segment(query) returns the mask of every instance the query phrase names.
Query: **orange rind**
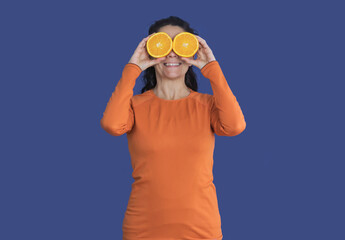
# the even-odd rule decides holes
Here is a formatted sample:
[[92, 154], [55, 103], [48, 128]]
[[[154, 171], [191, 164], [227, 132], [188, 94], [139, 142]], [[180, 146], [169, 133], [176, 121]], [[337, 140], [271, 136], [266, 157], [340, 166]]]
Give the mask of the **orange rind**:
[[164, 32], [158, 32], [154, 34], [147, 40], [146, 45], [146, 47], [148, 54], [155, 58], [159, 58], [163, 57], [167, 55], [171, 52], [173, 45], [171, 37], [166, 33]]
[[199, 42], [195, 35], [191, 33], [187, 32], [181, 32], [174, 37], [173, 44], [173, 51], [178, 55], [182, 57], [191, 57], [195, 55], [199, 48]]

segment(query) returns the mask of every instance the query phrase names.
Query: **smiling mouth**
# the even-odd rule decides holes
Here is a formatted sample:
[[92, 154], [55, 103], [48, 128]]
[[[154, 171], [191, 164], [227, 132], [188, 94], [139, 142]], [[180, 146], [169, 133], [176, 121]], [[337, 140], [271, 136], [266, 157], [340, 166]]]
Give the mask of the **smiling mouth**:
[[164, 66], [169, 67], [177, 67], [181, 65], [183, 63], [164, 63]]

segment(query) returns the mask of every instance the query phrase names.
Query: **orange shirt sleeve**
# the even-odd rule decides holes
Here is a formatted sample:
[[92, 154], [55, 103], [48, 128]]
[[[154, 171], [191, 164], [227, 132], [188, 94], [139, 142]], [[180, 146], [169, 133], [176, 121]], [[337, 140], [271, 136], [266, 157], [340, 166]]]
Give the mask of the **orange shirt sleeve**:
[[232, 92], [222, 71], [218, 61], [214, 60], [205, 65], [201, 70], [203, 76], [209, 79], [212, 87], [213, 93], [211, 100], [210, 121], [212, 130], [216, 135], [223, 136], [234, 136], [240, 134], [246, 127], [246, 123], [241, 109], [238, 103], [236, 98]]
[[134, 122], [134, 115], [132, 105], [133, 89], [135, 85], [136, 80], [139, 76], [141, 72], [141, 68], [137, 65], [132, 63], [127, 63], [122, 71], [122, 75], [113, 92], [107, 104], [106, 108], [100, 121], [101, 126], [105, 131], [114, 136], [119, 136], [130, 131], [132, 129]]

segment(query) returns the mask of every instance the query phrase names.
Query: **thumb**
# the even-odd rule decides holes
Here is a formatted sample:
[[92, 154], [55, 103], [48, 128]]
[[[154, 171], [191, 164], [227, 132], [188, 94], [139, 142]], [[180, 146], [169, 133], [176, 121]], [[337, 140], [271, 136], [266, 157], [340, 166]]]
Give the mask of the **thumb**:
[[156, 64], [158, 64], [164, 61], [165, 59], [166, 61], [166, 57], [163, 57], [155, 59], [153, 61], [154, 66]]
[[158, 64], [159, 63], [163, 61], [166, 60], [166, 57], [162, 57], [155, 60]]
[[149, 61], [149, 65], [148, 66], [150, 67], [160, 63], [166, 59], [166, 57], [163, 57], [159, 58], [153, 59]]
[[195, 60], [190, 59], [185, 57], [181, 57], [181, 61], [182, 60], [188, 64], [193, 65], [195, 64]]

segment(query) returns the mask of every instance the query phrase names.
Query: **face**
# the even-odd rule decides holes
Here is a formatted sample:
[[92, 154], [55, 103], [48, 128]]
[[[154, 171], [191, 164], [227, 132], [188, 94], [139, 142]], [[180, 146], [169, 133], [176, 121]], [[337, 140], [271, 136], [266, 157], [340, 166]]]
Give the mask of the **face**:
[[[155, 70], [156, 74], [156, 77], [162, 79], [174, 79], [183, 78], [184, 80], [185, 75], [188, 70], [189, 67], [193, 65], [189, 64], [188, 64], [181, 60], [179, 56], [172, 50], [171, 51], [166, 57], [166, 60], [158, 64], [154, 65]], [[184, 29], [178, 26], [167, 25], [163, 27], [162, 27], [157, 31], [159, 32], [163, 32], [167, 33], [174, 41], [174, 37], [178, 34], [185, 31]], [[164, 63], [165, 63], [168, 62], [181, 63], [181, 65], [177, 66], [165, 66]], [[189, 58], [193, 60], [193, 56]]]

